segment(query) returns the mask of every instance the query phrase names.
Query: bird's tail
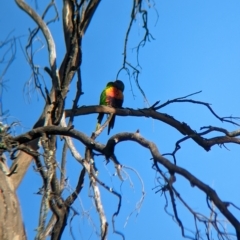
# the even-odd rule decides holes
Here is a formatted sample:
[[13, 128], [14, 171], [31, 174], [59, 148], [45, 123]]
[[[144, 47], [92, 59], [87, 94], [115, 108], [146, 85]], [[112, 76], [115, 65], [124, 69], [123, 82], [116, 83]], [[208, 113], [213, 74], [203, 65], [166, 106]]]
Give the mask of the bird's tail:
[[97, 122], [96, 131], [100, 128], [102, 120], [103, 120], [104, 114], [103, 113], [99, 113], [97, 120]]
[[110, 114], [111, 120], [109, 121], [108, 130], [108, 136], [109, 134], [111, 129], [113, 129], [115, 121], [115, 115], [113, 115], [111, 116]]

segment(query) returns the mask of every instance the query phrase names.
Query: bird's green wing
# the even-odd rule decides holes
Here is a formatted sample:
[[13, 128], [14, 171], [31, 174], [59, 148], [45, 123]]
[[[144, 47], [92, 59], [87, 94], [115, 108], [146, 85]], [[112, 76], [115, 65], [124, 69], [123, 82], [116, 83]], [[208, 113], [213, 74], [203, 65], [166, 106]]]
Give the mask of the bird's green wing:
[[[99, 104], [101, 105], [105, 105], [106, 106], [107, 104], [107, 100], [106, 102], [107, 97], [106, 92], [107, 94], [107, 89], [108, 89], [114, 85], [114, 83], [112, 82], [108, 82], [108, 83], [105, 88], [102, 92], [100, 96], [100, 100]], [[105, 113], [99, 113], [97, 120], [97, 124], [96, 129], [97, 130], [100, 128], [102, 120], [103, 120], [104, 114]]]
[[102, 105], [106, 105], [106, 87], [102, 92], [100, 96], [100, 100], [99, 104]]

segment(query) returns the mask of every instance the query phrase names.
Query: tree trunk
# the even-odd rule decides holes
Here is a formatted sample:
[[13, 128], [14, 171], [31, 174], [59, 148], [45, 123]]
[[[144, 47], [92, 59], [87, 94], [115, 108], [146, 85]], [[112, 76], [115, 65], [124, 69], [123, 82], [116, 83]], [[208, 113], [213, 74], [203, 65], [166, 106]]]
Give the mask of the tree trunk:
[[0, 168], [0, 220], [1, 218], [0, 225], [0, 239], [3, 240], [22, 240], [26, 239], [26, 236], [20, 209], [20, 205], [11, 180]]

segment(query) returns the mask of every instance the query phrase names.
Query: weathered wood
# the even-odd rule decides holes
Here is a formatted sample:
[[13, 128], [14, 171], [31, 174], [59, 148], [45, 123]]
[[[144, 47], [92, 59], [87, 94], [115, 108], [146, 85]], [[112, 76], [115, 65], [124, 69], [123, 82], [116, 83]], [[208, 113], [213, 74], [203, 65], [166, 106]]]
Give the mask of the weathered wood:
[[23, 240], [27, 239], [22, 219], [20, 207], [13, 183], [12, 182], [10, 177], [6, 176], [6, 175], [1, 169], [0, 171], [0, 220], [1, 218], [0, 225], [0, 239], [3, 240]]

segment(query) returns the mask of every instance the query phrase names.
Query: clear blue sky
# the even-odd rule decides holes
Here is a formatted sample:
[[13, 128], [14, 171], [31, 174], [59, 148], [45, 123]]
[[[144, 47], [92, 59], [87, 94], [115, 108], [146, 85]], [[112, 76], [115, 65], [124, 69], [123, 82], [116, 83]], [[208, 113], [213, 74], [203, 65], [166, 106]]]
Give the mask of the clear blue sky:
[[[239, 102], [240, 68], [240, 2], [236, 0], [230, 1], [221, 0], [156, 1], [155, 9], [149, 8], [149, 28], [155, 40], [147, 43], [140, 53], [141, 72], [139, 80], [151, 106], [159, 99], [162, 103], [168, 100], [202, 90], [201, 94], [194, 96], [193, 99], [211, 103], [214, 110], [221, 116], [240, 116]], [[180, 229], [164, 211], [165, 199], [151, 189], [156, 185], [155, 174], [152, 165], [150, 153], [136, 144], [126, 142], [116, 147], [116, 154], [122, 164], [136, 169], [143, 179], [146, 196], [137, 218], [136, 212], [132, 214], [126, 227], [124, 227], [127, 218], [141, 197], [141, 184], [133, 172], [126, 170], [134, 184], [133, 188], [128, 180], [121, 185], [119, 178], [112, 176], [114, 169], [111, 163], [105, 166], [103, 157], [98, 157], [99, 178], [122, 194], [123, 198], [122, 208], [119, 216], [116, 220], [117, 229], [125, 234], [126, 239], [162, 239], [167, 240], [182, 239]], [[114, 0], [106, 0], [101, 3], [91, 24], [83, 40], [83, 53], [82, 74], [84, 95], [80, 99], [79, 106], [98, 104], [101, 91], [109, 80], [114, 80], [123, 60], [122, 56], [125, 33], [129, 22], [131, 6], [130, 1]], [[206, 152], [192, 141], [188, 140], [181, 145], [182, 149], [177, 154], [177, 164], [191, 172], [207, 184], [214, 188], [222, 199], [239, 204], [240, 194], [238, 190], [240, 179], [238, 171], [240, 148], [232, 144], [226, 145], [228, 149], [214, 146], [210, 152]], [[15, 128], [16, 134], [30, 130], [42, 111], [43, 101], [37, 91], [23, 92], [25, 84], [30, 78], [31, 74], [18, 40], [16, 58], [6, 76], [6, 90], [3, 94], [3, 109], [10, 111], [9, 123], [19, 120], [22, 126]], [[117, 117], [114, 130], [110, 134], [126, 131], [135, 132], [138, 128], [142, 136], [156, 143], [161, 153], [168, 153], [173, 151], [176, 141], [182, 137], [180, 133], [161, 122], [147, 118]], [[18, 192], [25, 225], [29, 239], [33, 239], [37, 228], [40, 197], [35, 194], [42, 185], [40, 177], [33, 169], [32, 164]], [[19, 37], [23, 48], [27, 43], [28, 29], [34, 26], [32, 20], [16, 6], [13, 1], [5, 1], [0, 8], [1, 42], [13, 30], [12, 36]], [[161, 111], [189, 124], [194, 130], [199, 131], [200, 127], [211, 125], [236, 130], [233, 126], [219, 121], [204, 107], [187, 103], [183, 104], [178, 103], [167, 107]], [[86, 187], [74, 205], [79, 214], [72, 222], [76, 239], [98, 239], [92, 228], [92, 224], [98, 226], [98, 219], [92, 199], [88, 198], [88, 181], [86, 181]], [[194, 210], [209, 215], [205, 200], [205, 196], [178, 175], [175, 187]], [[119, 76], [125, 83], [125, 100], [123, 106], [131, 108], [142, 108], [147, 106], [134, 81], [130, 80], [135, 94], [133, 95], [128, 77], [124, 72]], [[141, 19], [138, 15], [135, 21], [128, 47], [130, 61], [136, 63], [133, 49], [142, 38], [143, 31]], [[75, 186], [81, 168], [69, 153], [67, 171], [69, 185], [64, 194], [65, 197]], [[56, 42], [59, 67], [65, 52], [61, 20], [50, 27]], [[90, 135], [96, 124], [96, 114], [76, 118], [74, 124], [76, 129]], [[110, 225], [109, 239], [121, 239], [112, 234], [111, 223], [111, 214], [116, 210], [117, 200], [102, 188], [103, 203], [108, 206], [106, 211]], [[182, 222], [187, 229], [194, 230], [193, 218], [178, 200], [177, 205]], [[39, 54], [36, 59], [41, 69], [49, 64], [45, 48]], [[67, 106], [71, 106], [76, 87], [73, 81]], [[105, 130], [98, 140], [104, 143], [109, 139]], [[64, 232], [64, 239], [69, 239], [69, 224]], [[80, 153], [84, 156], [84, 148], [77, 142]], [[234, 232], [229, 223], [225, 222], [227, 230]], [[45, 73], [44, 78], [49, 87], [50, 80]], [[39, 10], [42, 14], [44, 8], [40, 5]], [[167, 209], [172, 213], [171, 205]], [[93, 219], [87, 218], [90, 213]], [[233, 211], [240, 218], [240, 214]], [[59, 10], [61, 17], [61, 4]]]

